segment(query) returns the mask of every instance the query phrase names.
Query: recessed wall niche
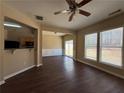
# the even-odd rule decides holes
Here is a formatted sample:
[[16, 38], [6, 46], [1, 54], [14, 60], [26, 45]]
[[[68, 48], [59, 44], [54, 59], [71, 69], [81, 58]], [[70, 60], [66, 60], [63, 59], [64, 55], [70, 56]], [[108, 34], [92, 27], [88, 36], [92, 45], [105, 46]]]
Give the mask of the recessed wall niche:
[[23, 24], [12, 19], [5, 17], [4, 24], [4, 34], [5, 32], [4, 37], [5, 41], [4, 43], [5, 49], [16, 48], [32, 48], [34, 47], [35, 29], [26, 25]]

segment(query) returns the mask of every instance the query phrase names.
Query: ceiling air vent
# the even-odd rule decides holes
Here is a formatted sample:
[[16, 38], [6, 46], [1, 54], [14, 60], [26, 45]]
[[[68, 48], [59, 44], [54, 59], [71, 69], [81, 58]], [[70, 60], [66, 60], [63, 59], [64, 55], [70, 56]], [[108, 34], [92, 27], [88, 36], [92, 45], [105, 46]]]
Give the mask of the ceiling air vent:
[[122, 10], [120, 9], [117, 10], [109, 14], [109, 16], [117, 15], [118, 14], [122, 12]]
[[36, 16], [38, 15], [35, 16], [37, 20], [43, 21], [43, 17], [41, 16]]

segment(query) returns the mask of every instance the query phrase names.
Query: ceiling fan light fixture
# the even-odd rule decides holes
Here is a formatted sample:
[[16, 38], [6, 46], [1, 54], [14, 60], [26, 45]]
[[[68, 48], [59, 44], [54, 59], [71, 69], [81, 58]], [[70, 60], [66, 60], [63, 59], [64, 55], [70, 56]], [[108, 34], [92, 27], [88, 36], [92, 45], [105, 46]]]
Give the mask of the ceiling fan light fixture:
[[69, 11], [65, 10], [63, 11], [61, 12], [63, 13], [67, 13]]
[[22, 28], [22, 26], [18, 24], [9, 22], [4, 22], [4, 26], [17, 28]]
[[71, 14], [68, 21], [71, 22], [73, 18], [75, 15], [76, 14], [78, 13], [84, 16], [88, 16], [87, 17], [91, 15], [92, 14], [88, 12], [80, 9], [81, 7], [85, 5], [91, 1], [93, 0], [83, 0], [79, 3], [78, 3], [74, 0], [66, 0], [66, 2], [67, 2], [69, 6], [69, 10], [65, 10], [56, 12], [53, 14], [57, 15], [62, 13], [65, 14], [66, 13]]

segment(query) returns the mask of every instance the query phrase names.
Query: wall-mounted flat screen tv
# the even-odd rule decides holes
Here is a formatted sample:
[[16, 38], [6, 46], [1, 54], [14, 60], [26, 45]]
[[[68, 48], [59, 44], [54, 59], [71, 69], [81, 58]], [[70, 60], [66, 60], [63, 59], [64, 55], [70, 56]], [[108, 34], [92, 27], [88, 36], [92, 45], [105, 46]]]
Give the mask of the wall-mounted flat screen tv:
[[4, 45], [5, 49], [10, 48], [19, 48], [20, 44], [18, 41], [15, 41], [5, 40]]

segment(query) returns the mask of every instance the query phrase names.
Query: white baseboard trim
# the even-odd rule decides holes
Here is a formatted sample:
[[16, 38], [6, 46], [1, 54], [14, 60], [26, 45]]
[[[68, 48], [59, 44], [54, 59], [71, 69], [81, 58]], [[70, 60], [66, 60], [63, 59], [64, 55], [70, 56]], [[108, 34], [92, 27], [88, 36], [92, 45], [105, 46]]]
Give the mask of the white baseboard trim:
[[32, 66], [31, 66], [19, 71], [11, 74], [4, 77], [4, 80], [6, 80], [14, 76], [26, 71], [36, 66], [34, 65]]
[[35, 67], [39, 67], [43, 65], [42, 64], [39, 64]]
[[4, 79], [3, 81], [0, 81], [0, 85], [1, 85], [5, 83]]
[[118, 74], [107, 70], [97, 66], [87, 63], [79, 59], [77, 59], [78, 62], [88, 65], [100, 70], [108, 73], [115, 76], [120, 78], [123, 79], [124, 79], [124, 76]]

